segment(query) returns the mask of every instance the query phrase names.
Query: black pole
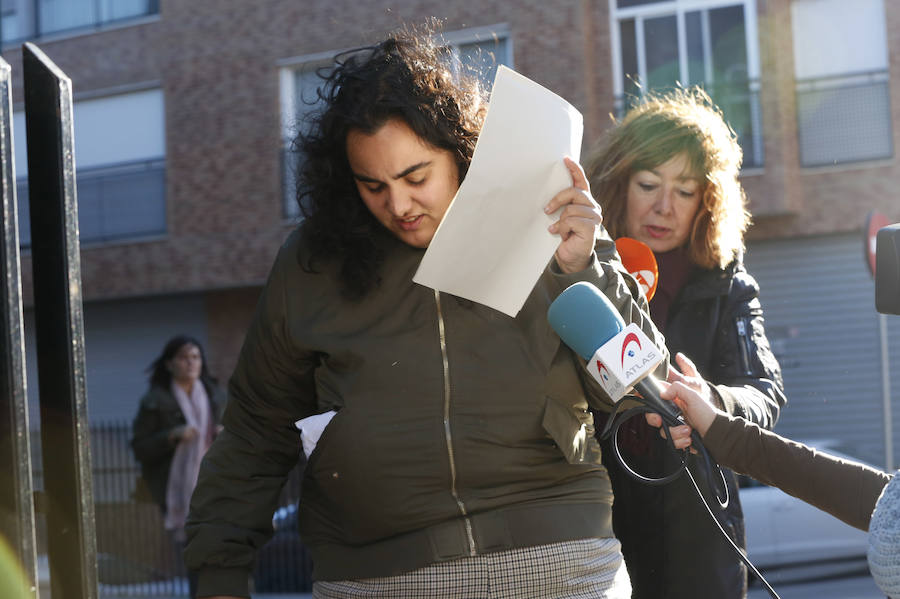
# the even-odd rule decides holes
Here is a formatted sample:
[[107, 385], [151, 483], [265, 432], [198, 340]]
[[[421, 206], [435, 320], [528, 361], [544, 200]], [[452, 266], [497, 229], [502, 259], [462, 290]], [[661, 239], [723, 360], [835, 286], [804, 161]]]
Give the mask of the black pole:
[[37, 597], [36, 539], [26, 385], [19, 244], [12, 128], [11, 67], [0, 57], [0, 210], [2, 214], [2, 243], [0, 249], [2, 276], [3, 318], [0, 324], [0, 427], [0, 533], [12, 548], [25, 578], [32, 586], [32, 596]]
[[91, 476], [90, 435], [87, 408], [83, 321], [74, 156], [72, 87], [70, 79], [36, 46], [27, 42], [23, 47], [23, 56], [30, 213], [42, 451], [46, 507], [51, 596], [55, 599], [97, 599], [97, 577], [95, 517]]

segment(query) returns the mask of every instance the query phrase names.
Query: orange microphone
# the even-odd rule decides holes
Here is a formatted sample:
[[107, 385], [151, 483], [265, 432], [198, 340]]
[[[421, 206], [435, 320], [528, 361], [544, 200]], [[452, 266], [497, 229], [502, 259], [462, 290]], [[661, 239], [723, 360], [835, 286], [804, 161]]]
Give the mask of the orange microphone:
[[652, 250], [644, 243], [632, 238], [622, 237], [615, 241], [616, 248], [626, 269], [637, 280], [648, 300], [652, 299], [657, 287], [658, 279], [658, 265]]

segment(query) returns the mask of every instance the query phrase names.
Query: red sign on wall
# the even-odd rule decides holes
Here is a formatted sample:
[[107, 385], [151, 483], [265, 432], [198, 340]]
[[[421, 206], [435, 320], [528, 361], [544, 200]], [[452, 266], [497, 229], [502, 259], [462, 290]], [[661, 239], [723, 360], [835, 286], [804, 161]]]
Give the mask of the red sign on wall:
[[885, 215], [877, 211], [870, 211], [866, 217], [863, 231], [864, 235], [864, 256], [871, 275], [874, 277], [876, 269], [876, 238], [878, 230], [891, 224], [891, 223]]

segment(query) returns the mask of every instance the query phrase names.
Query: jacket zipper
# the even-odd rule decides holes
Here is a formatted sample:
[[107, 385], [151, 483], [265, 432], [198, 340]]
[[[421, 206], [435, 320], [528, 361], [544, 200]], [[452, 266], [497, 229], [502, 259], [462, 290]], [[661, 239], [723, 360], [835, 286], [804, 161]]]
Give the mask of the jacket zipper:
[[452, 437], [450, 427], [450, 394], [449, 361], [447, 351], [446, 337], [439, 292], [434, 290], [438, 318], [439, 336], [443, 365], [444, 392], [443, 413], [443, 422], [449, 462], [451, 479], [451, 493], [464, 520], [470, 557], [477, 555], [471, 521], [464, 503], [460, 498], [456, 486], [456, 468]]
[[747, 329], [747, 319], [743, 317], [739, 317], [736, 322], [737, 332], [739, 339], [739, 348], [742, 360], [745, 375], [753, 375], [752, 371], [750, 367], [750, 341]]

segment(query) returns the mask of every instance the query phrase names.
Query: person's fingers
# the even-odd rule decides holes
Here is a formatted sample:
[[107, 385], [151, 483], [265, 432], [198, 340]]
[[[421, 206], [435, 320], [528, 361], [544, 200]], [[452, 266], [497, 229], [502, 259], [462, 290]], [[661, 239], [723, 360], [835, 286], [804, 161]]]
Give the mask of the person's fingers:
[[[597, 225], [601, 222], [597, 217], [588, 210], [583, 211], [572, 211], [572, 213], [563, 216], [557, 221], [551, 224], [547, 229], [554, 234], [559, 234], [562, 239], [566, 240], [574, 234], [590, 242], [592, 247], [598, 233]], [[570, 212], [567, 207], [566, 212]]]
[[[594, 214], [598, 221], [602, 220], [602, 213], [598, 204], [594, 201], [589, 192], [572, 186], [565, 189], [556, 194], [548, 203], [545, 207], [546, 214], [552, 214], [561, 208], [584, 207]], [[560, 218], [564, 218], [564, 214], [560, 213]]]
[[691, 359], [681, 352], [678, 352], [675, 357], [677, 364], [686, 377], [696, 377], [700, 376], [698, 369]]
[[671, 383], [683, 381], [685, 380], [685, 376], [678, 370], [674, 367], [670, 366], [667, 376], [667, 381]]
[[673, 383], [678, 382], [683, 383], [697, 391], [702, 392], [707, 383], [700, 375], [694, 363], [686, 356], [679, 352], [675, 357], [676, 361], [683, 371], [680, 373], [673, 372], [675, 368], [670, 368], [669, 373], [667, 377], [668, 381]]
[[569, 171], [572, 178], [573, 186], [581, 190], [590, 192], [590, 187], [583, 169], [580, 164], [568, 157], [564, 157], [564, 163]]
[[[690, 426], [686, 425], [681, 425], [679, 426], [669, 427], [668, 430], [669, 435], [675, 448], [679, 449], [683, 449], [691, 445], [691, 434], [692, 430]], [[664, 439], [666, 435], [664, 430], [660, 429], [660, 434]]]
[[666, 400], [673, 401], [677, 398], [677, 389], [674, 385], [681, 383], [681, 381], [670, 382], [666, 381], [660, 381], [662, 389], [660, 392], [660, 397]]
[[693, 385], [692, 380], [686, 380], [673, 383], [668, 388], [661, 392], [666, 394], [665, 398], [668, 399], [677, 397], [681, 402], [690, 405], [692, 401], [702, 400], [697, 389]]
[[692, 439], [689, 434], [686, 437], [680, 438], [676, 440], [673, 439], [673, 444], [676, 449], [685, 449], [691, 447], [692, 443]]
[[581, 195], [580, 192], [570, 193], [574, 191], [570, 187], [569, 190], [560, 193], [557, 197], [562, 196], [564, 202], [563, 207], [556, 222], [563, 222], [570, 219], [582, 219], [591, 221], [592, 226], [602, 223], [602, 214], [600, 208], [595, 204], [588, 204], [578, 203], [572, 200], [569, 196]]
[[552, 214], [561, 207], [571, 204], [581, 205], [591, 207], [599, 215], [600, 211], [599, 207], [590, 193], [590, 188], [582, 167], [576, 162], [567, 157], [564, 161], [566, 167], [569, 172], [572, 179], [572, 186], [565, 189], [554, 196], [550, 201], [545, 208], [545, 213]]
[[645, 419], [648, 424], [653, 427], [657, 428], [661, 427], [662, 423], [662, 419], [660, 415], [652, 412], [645, 413]]

